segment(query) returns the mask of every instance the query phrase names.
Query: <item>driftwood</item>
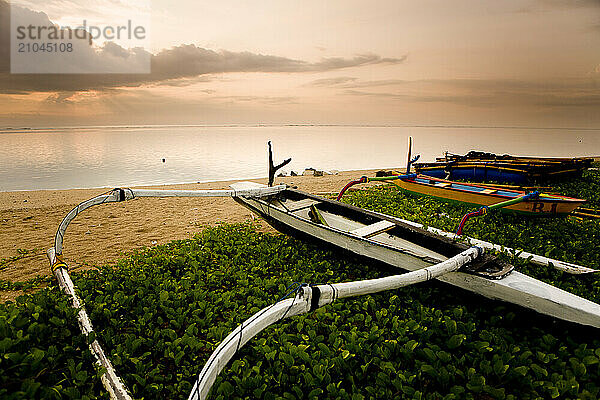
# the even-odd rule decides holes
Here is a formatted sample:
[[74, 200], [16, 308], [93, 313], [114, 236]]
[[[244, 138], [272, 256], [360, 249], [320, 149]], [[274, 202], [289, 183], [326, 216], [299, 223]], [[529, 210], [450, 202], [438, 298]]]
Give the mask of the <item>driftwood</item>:
[[276, 166], [274, 166], [273, 161], [272, 148], [271, 141], [268, 142], [269, 152], [269, 175], [268, 186], [273, 186], [274, 179], [276, 171], [291, 162], [291, 158], [289, 158], [285, 160], [281, 163]]

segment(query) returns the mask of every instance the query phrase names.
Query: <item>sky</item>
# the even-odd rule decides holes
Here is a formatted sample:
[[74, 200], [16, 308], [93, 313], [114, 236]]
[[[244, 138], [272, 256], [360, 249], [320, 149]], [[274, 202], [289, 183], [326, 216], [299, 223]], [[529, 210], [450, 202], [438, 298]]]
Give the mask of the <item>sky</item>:
[[[600, 128], [600, 0], [455, 1], [409, 0], [248, 1], [153, 0], [151, 4], [141, 0], [20, 0], [10, 4], [0, 0], [0, 126], [142, 125], [147, 124], [297, 124], [450, 125]], [[38, 21], [74, 27], [84, 19], [109, 23], [126, 18], [142, 22], [149, 34], [141, 49], [99, 40], [85, 50], [81, 63], [125, 67], [146, 55], [150, 61], [150, 73], [92, 74], [16, 74], [10, 72], [10, 8], [18, 7]]]

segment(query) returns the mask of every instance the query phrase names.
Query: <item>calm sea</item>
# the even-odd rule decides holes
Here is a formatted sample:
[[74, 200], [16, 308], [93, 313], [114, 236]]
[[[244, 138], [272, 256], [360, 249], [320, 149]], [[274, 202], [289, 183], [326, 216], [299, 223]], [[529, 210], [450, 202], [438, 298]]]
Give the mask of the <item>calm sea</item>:
[[151, 126], [147, 127], [100, 127], [45, 129], [0, 129], [0, 191], [108, 187], [196, 182], [263, 177], [267, 175], [267, 140], [273, 141], [276, 161], [292, 156], [292, 163], [285, 169], [300, 172], [305, 168], [347, 170], [400, 167], [406, 165], [408, 136], [414, 137], [413, 154], [421, 154], [420, 161], [432, 161], [446, 151], [461, 153], [473, 150], [536, 156], [600, 156], [600, 130], [460, 127], [286, 126]]

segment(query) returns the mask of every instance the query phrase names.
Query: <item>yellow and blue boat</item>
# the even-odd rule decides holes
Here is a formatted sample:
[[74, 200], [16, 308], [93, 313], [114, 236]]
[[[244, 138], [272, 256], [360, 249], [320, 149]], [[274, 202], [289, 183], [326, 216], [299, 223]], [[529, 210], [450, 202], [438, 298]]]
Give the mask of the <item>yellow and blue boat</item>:
[[524, 214], [534, 216], [563, 216], [570, 213], [586, 201], [585, 200], [554, 194], [541, 193], [528, 197], [525, 191], [452, 181], [418, 174], [407, 174], [403, 175], [371, 178], [363, 177], [358, 181], [354, 181], [349, 184], [339, 193], [338, 200], [346, 189], [355, 184], [376, 181], [382, 181], [392, 183], [405, 192], [417, 195], [428, 196], [445, 201], [462, 203], [477, 206], [488, 207], [502, 203], [506, 203], [515, 200], [510, 204], [504, 205], [499, 209], [504, 212]]

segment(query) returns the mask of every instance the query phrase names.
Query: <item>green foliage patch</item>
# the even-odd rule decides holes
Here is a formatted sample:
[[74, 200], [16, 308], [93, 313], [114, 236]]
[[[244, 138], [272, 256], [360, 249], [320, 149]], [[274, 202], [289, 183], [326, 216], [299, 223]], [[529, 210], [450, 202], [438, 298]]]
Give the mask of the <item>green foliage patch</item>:
[[[492, 301], [435, 281], [391, 292], [340, 301], [311, 313], [280, 322], [252, 339], [229, 364], [217, 380], [209, 396], [216, 399], [391, 398], [428, 399], [480, 399], [599, 398], [600, 394], [600, 343], [597, 330], [557, 321], [518, 307]], [[197, 376], [212, 351], [229, 332], [254, 313], [278, 300], [292, 282], [324, 283], [374, 278], [399, 272], [382, 265], [317, 245], [284, 236], [257, 232], [250, 224], [208, 228], [192, 240], [178, 241], [144, 250], [118, 263], [73, 275], [102, 345], [135, 398], [186, 398]], [[65, 296], [52, 284], [49, 288], [19, 298], [15, 303], [0, 304], [0, 398], [14, 399], [37, 398], [76, 399], [107, 398], [91, 356]], [[496, 213], [468, 223], [464, 234], [600, 269], [600, 253], [596, 245], [600, 236], [600, 222], [575, 219], [527, 219]], [[354, 192], [344, 199], [354, 204], [453, 231], [463, 213], [473, 209], [405, 195], [390, 187]], [[576, 277], [511, 259], [525, 272], [600, 303], [600, 280], [593, 276]]]

